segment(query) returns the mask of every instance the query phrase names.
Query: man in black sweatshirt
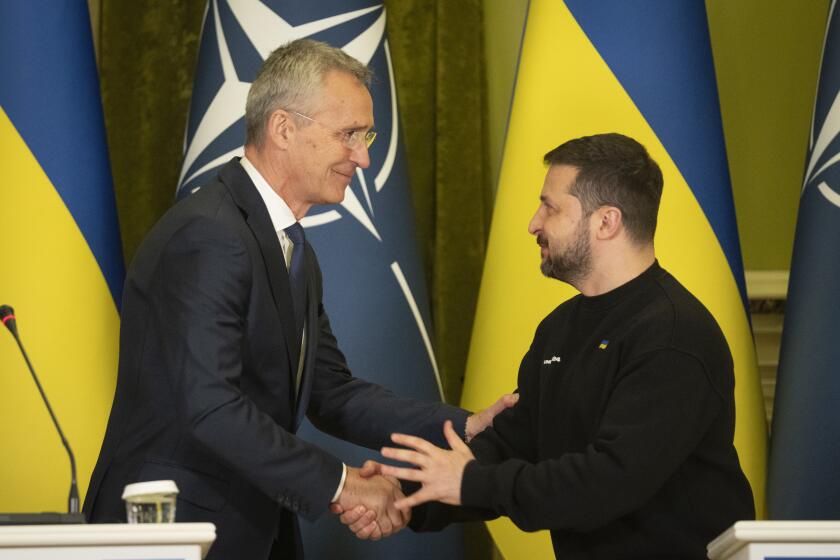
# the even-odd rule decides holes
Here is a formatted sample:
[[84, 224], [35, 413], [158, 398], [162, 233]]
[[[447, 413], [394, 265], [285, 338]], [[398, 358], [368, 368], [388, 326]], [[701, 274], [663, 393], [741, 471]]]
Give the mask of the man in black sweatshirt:
[[[435, 530], [457, 520], [507, 516], [524, 531], [550, 529], [556, 557], [566, 559], [706, 558], [706, 544], [735, 521], [755, 518], [752, 494], [733, 444], [735, 418], [733, 361], [724, 336], [708, 310], [656, 261], [653, 241], [663, 181], [661, 171], [640, 143], [616, 133], [573, 139], [546, 154], [547, 173], [538, 209], [529, 226], [541, 249], [543, 274], [575, 286], [581, 293], [558, 307], [540, 323], [518, 373], [519, 404], [496, 417], [494, 426], [465, 446], [448, 422], [445, 431], [452, 450], [443, 450], [419, 438], [395, 434], [392, 440], [405, 448], [384, 448], [383, 456], [415, 464], [417, 470], [370, 464], [365, 469], [421, 484], [419, 491], [397, 503], [397, 507], [415, 507], [412, 525], [417, 530]], [[364, 522], [358, 511], [345, 514], [343, 520], [358, 530]]]

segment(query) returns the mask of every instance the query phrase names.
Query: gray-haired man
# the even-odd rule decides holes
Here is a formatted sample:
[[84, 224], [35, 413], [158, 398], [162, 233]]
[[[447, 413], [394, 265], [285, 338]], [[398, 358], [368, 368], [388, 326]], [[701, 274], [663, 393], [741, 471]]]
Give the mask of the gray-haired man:
[[221, 168], [218, 179], [176, 205], [156, 224], [138, 251], [127, 275], [123, 304], [119, 378], [107, 432], [86, 500], [85, 511], [91, 522], [123, 521], [126, 515], [119, 496], [125, 483], [172, 478], [180, 489], [177, 520], [215, 522], [218, 537], [207, 558], [294, 558], [302, 555], [296, 515], [314, 520], [334, 502], [347, 512], [362, 506], [376, 515], [367, 536], [379, 538], [402, 528], [409, 518], [392, 505], [402, 495], [398, 484], [379, 475], [366, 480], [331, 454], [294, 436], [305, 413], [320, 430], [370, 448], [382, 447], [393, 430], [435, 439], [447, 418], [468, 436], [482, 430], [505, 401], [476, 416], [454, 407], [399, 398], [380, 387], [352, 377], [334, 337], [322, 301], [322, 278], [316, 257], [298, 222], [313, 205], [340, 203], [356, 169], [369, 166], [368, 148], [374, 137], [368, 69], [336, 48], [309, 40], [297, 40], [276, 50], [264, 63], [249, 92], [246, 110], [247, 136], [244, 158], [236, 158]]

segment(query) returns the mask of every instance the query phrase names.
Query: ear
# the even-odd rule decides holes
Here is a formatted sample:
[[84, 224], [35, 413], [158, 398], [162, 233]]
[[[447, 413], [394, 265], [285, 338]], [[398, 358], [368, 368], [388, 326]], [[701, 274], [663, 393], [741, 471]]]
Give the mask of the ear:
[[600, 240], [609, 240], [618, 236], [623, 229], [623, 216], [620, 209], [610, 206], [604, 206], [593, 212], [593, 218], [597, 221], [596, 238]]
[[282, 149], [287, 149], [296, 130], [296, 127], [288, 112], [282, 109], [277, 109], [270, 115], [267, 123], [265, 132], [267, 142]]

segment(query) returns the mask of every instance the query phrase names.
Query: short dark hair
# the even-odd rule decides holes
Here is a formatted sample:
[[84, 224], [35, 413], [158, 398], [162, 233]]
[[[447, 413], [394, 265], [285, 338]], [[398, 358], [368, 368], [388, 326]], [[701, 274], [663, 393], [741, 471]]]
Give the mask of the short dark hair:
[[658, 211], [663, 187], [663, 178], [660, 168], [640, 143], [633, 139], [617, 133], [609, 133], [583, 137], [567, 141], [545, 154], [544, 161], [548, 166], [565, 165], [577, 168], [578, 173], [569, 193], [579, 199], [586, 217], [602, 206], [612, 206], [621, 210], [623, 223], [631, 239], [640, 244], [652, 242], [656, 228]]

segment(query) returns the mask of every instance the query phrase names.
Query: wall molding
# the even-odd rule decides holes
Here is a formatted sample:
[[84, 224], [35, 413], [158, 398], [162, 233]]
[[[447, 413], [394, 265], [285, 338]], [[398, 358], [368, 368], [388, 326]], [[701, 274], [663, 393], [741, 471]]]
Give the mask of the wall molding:
[[786, 300], [789, 277], [789, 270], [746, 270], [745, 274], [746, 288], [749, 299], [775, 299]]

